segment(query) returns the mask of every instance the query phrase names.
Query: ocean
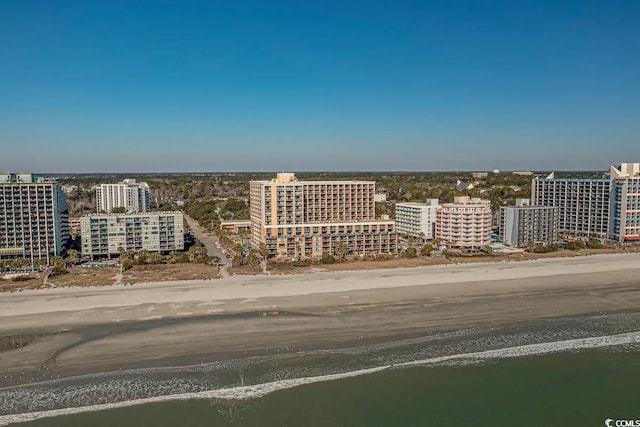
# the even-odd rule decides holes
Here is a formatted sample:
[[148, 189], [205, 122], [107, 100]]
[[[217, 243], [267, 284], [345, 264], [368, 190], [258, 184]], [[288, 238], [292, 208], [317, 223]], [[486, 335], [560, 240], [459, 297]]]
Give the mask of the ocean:
[[122, 371], [66, 378], [25, 385], [0, 388], [0, 424], [35, 427], [72, 426], [351, 426], [603, 426], [606, 419], [640, 419], [640, 316], [635, 312], [584, 317], [522, 322], [497, 328], [459, 331], [359, 347], [264, 356], [193, 365]]

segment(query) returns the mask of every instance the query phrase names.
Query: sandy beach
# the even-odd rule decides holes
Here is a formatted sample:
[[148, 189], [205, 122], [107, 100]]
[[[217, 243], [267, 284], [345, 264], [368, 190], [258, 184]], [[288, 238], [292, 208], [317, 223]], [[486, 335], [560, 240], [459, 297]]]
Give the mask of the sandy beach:
[[210, 281], [169, 282], [90, 288], [65, 288], [0, 294], [0, 370], [5, 376], [0, 382], [7, 384], [26, 382], [41, 375], [71, 375], [140, 366], [159, 366], [270, 352], [287, 352], [317, 348], [331, 348], [395, 338], [425, 335], [438, 332], [498, 325], [528, 320], [636, 310], [640, 309], [640, 253], [559, 258], [522, 262], [450, 265], [405, 269], [315, 273], [289, 276], [242, 276]]

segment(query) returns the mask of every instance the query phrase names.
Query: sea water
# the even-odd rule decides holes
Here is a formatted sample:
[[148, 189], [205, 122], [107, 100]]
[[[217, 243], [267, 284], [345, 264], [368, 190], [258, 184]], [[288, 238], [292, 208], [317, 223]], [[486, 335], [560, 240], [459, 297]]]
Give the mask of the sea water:
[[305, 426], [469, 425], [600, 426], [608, 419], [640, 419], [640, 333], [639, 316], [633, 312], [613, 315], [528, 322], [493, 329], [460, 331], [349, 349], [319, 351], [249, 358], [184, 367], [172, 367], [99, 374], [0, 389], [0, 425], [49, 426], [266, 426], [300, 425]]

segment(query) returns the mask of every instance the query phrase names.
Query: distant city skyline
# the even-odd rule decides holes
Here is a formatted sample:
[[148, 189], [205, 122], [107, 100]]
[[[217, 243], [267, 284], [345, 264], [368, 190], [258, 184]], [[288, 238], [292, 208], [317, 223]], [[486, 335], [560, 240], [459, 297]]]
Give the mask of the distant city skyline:
[[606, 170], [609, 164], [640, 161], [640, 58], [637, 54], [639, 2], [505, 2], [442, 1], [428, 2], [352, 1], [300, 2], [261, 1], [244, 4], [197, 1], [152, 3], [120, 1], [103, 2], [30, 0], [5, 4], [0, 19], [0, 57], [0, 172], [93, 173], [304, 171], [385, 171]]

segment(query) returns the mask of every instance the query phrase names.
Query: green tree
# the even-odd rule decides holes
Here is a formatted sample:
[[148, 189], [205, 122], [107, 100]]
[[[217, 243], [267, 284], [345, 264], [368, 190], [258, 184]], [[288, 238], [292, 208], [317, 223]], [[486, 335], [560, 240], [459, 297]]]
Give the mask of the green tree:
[[321, 263], [324, 264], [334, 264], [336, 261], [335, 257], [329, 254], [323, 254], [321, 258]]
[[177, 254], [175, 245], [171, 245], [169, 249], [170, 249], [168, 261], [171, 263], [175, 263], [176, 262]]
[[402, 254], [403, 257], [408, 258], [416, 258], [417, 256], [417, 251], [415, 247], [408, 247]]
[[150, 254], [147, 250], [141, 249], [143, 250], [138, 251], [136, 257], [136, 264], [141, 265], [143, 265], [147, 263], [149, 259]]
[[566, 246], [568, 250], [574, 250], [572, 251], [583, 249], [585, 248], [585, 244], [581, 242], [577, 241], [569, 241]]
[[56, 255], [51, 258], [49, 264], [52, 266], [60, 265], [64, 265], [65, 261], [64, 260], [61, 256]]
[[147, 263], [148, 262], [152, 264], [161, 264], [165, 262], [166, 258], [161, 254], [157, 252], [153, 252], [147, 259]]
[[190, 261], [195, 262], [202, 262], [207, 260], [208, 259], [207, 255], [207, 251], [205, 247], [203, 246], [197, 245], [193, 245], [195, 246], [190, 247], [187, 253], [188, 256]]
[[18, 269], [28, 267], [30, 264], [29, 260], [25, 258], [17, 258], [11, 261], [11, 268], [14, 269]]
[[433, 251], [433, 245], [429, 243], [427, 244], [426, 244], [421, 248], [420, 255], [423, 256], [430, 256], [432, 251]]
[[349, 250], [347, 242], [343, 241], [338, 241], [334, 242], [334, 254], [337, 255], [340, 261], [343, 261], [347, 254], [348, 254], [348, 250]]
[[68, 272], [66, 268], [65, 261], [61, 256], [55, 256], [50, 259], [50, 265], [52, 266], [52, 270], [49, 276], [49, 277], [53, 277], [65, 274], [69, 273]]
[[70, 249], [67, 253], [67, 262], [74, 265], [80, 263], [81, 259], [79, 251], [78, 251], [74, 249]]
[[591, 249], [600, 249], [604, 248], [604, 246], [601, 241], [597, 238], [593, 238], [592, 236], [587, 243], [587, 247]]
[[259, 253], [262, 258], [263, 261], [266, 260], [269, 254], [269, 252], [266, 244], [261, 242], [259, 245], [258, 250]]

